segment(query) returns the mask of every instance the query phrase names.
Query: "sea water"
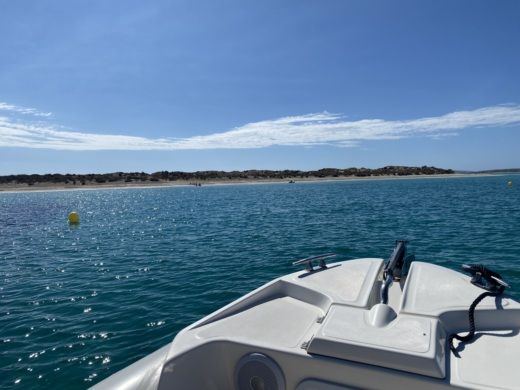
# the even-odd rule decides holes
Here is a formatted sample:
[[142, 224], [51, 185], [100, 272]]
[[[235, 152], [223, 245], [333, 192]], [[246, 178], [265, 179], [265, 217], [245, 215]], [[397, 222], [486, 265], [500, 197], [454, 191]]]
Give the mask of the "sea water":
[[[327, 252], [337, 253], [340, 260], [362, 257], [388, 257], [396, 239], [407, 239], [417, 259], [457, 269], [464, 263], [482, 263], [500, 273], [511, 285], [510, 294], [520, 299], [520, 176], [493, 176], [489, 177], [322, 182], [312, 183], [245, 185], [10, 193], [0, 193], [0, 388], [86, 388], [171, 341], [180, 329], [274, 278], [297, 270], [291, 264], [295, 259]], [[76, 209], [82, 218], [78, 226], [69, 226], [66, 215]], [[507, 180], [513, 180], [513, 187], [507, 187]]]

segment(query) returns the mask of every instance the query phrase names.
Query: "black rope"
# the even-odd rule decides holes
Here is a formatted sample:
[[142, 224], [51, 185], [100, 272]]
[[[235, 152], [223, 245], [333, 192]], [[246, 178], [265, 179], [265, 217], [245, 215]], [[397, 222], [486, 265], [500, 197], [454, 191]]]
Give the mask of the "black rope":
[[496, 291], [487, 291], [479, 295], [473, 302], [470, 306], [468, 313], [469, 325], [470, 330], [468, 334], [464, 336], [460, 336], [457, 334], [453, 334], [449, 337], [448, 342], [451, 351], [457, 353], [456, 349], [453, 344], [453, 340], [456, 339], [462, 342], [469, 342], [474, 339], [475, 333], [475, 318], [474, 318], [476, 306], [486, 297], [495, 297], [500, 295], [504, 292], [504, 287], [500, 286]]

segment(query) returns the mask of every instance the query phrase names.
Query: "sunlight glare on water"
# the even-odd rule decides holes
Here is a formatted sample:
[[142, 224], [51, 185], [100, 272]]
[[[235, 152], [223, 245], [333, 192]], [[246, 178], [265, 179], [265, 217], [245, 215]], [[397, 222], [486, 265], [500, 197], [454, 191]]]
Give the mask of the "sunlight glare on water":
[[[329, 252], [337, 253], [340, 260], [361, 257], [388, 257], [396, 239], [407, 238], [418, 259], [458, 269], [463, 262], [484, 263], [500, 273], [512, 286], [510, 291], [516, 299], [520, 298], [520, 186], [507, 187], [507, 176], [487, 177], [408, 180], [390, 180], [259, 185], [244, 185], [140, 189], [17, 193], [0, 193], [0, 375], [0, 389], [21, 387], [86, 388], [169, 342], [184, 327], [275, 277], [295, 271], [290, 262], [304, 256]], [[67, 224], [67, 214], [75, 209], [81, 214], [81, 223], [75, 227]]]

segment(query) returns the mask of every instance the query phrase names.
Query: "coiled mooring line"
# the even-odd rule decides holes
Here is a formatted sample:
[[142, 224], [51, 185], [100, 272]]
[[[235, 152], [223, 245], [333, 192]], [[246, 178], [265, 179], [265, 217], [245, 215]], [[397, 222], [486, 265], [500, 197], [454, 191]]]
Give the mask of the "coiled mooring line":
[[475, 310], [477, 305], [486, 297], [497, 297], [503, 293], [508, 284], [504, 282], [499, 274], [487, 268], [480, 264], [471, 264], [467, 265], [463, 265], [462, 267], [464, 271], [472, 275], [471, 283], [478, 287], [485, 289], [486, 291], [479, 295], [470, 306], [468, 313], [469, 325], [469, 333], [464, 336], [460, 336], [457, 334], [452, 334], [448, 339], [448, 344], [451, 350], [456, 354], [457, 352], [453, 344], [453, 340], [456, 339], [462, 342], [469, 342], [473, 340], [475, 336]]
[[453, 344], [453, 340], [456, 339], [462, 342], [469, 342], [473, 340], [475, 336], [475, 311], [476, 307], [484, 298], [489, 297], [496, 297], [502, 294], [504, 290], [504, 286], [500, 286], [500, 288], [495, 292], [488, 291], [484, 292], [477, 297], [470, 306], [468, 313], [469, 325], [469, 333], [464, 336], [460, 336], [457, 334], [453, 334], [449, 337], [448, 342], [451, 351], [455, 353], [457, 352]]

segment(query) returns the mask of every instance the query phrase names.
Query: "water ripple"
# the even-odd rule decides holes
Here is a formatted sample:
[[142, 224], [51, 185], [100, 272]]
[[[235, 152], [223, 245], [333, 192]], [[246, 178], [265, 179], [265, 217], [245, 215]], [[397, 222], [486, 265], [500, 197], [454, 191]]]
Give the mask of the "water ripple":
[[[291, 260], [311, 254], [334, 252], [342, 259], [370, 256], [387, 257], [396, 238], [408, 238], [419, 259], [454, 268], [465, 262], [483, 262], [493, 267], [511, 283], [513, 296], [520, 299], [520, 186], [506, 187], [507, 177], [487, 178], [349, 182], [279, 185], [206, 187], [0, 194], [0, 257], [3, 267], [0, 271], [0, 389], [18, 387], [85, 388], [169, 342], [180, 329], [275, 277], [293, 271]], [[83, 219], [79, 226], [71, 227], [66, 224], [67, 213], [75, 208]]]

